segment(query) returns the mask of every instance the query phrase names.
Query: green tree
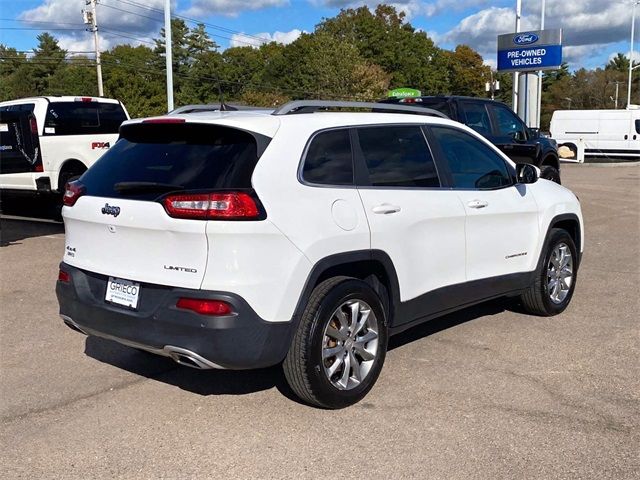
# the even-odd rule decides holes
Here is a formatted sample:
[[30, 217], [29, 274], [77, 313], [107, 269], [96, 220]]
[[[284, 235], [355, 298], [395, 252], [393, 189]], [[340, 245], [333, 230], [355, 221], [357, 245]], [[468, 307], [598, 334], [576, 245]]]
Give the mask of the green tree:
[[133, 47], [129, 45], [120, 45], [103, 54], [103, 74], [105, 85], [105, 95], [122, 101], [132, 117], [138, 117], [162, 114], [166, 112], [166, 92], [164, 79], [165, 71], [157, 69], [157, 56], [152, 49], [145, 46]]
[[485, 96], [485, 82], [489, 81], [490, 77], [490, 68], [484, 64], [481, 56], [474, 50], [466, 45], [458, 45], [453, 52], [445, 52], [448, 60], [450, 87], [450, 92], [455, 95], [478, 96]]
[[447, 72], [447, 59], [442, 50], [438, 48], [425, 32], [418, 31], [406, 21], [404, 12], [398, 13], [392, 5], [378, 5], [373, 13], [365, 6], [359, 8], [342, 10], [336, 17], [325, 19], [316, 27], [316, 33], [326, 33], [340, 41], [351, 43], [356, 47], [362, 58], [370, 63], [379, 65], [391, 75], [390, 88], [406, 86], [417, 88], [428, 94], [444, 93], [450, 89]]
[[34, 82], [36, 93], [40, 95], [52, 94], [51, 90], [50, 83], [53, 76], [62, 72], [59, 72], [67, 66], [65, 60], [67, 52], [60, 47], [56, 38], [45, 32], [37, 36], [38, 44], [34, 51], [34, 54], [29, 63], [33, 66], [31, 73], [33, 77], [32, 81]]
[[[611, 59], [608, 63], [605, 68], [607, 70], [612, 70], [624, 73], [628, 72], [629, 66], [629, 59], [622, 53], [617, 53], [616, 56]], [[634, 62], [634, 66], [635, 64], [638, 62]]]
[[32, 65], [30, 65], [25, 54], [17, 52], [16, 48], [11, 48], [4, 45], [0, 44], [0, 101], [34, 95], [36, 94], [35, 87], [32, 81]]
[[269, 73], [272, 78], [280, 78], [280, 84], [284, 93], [296, 98], [352, 98], [373, 99], [382, 95], [388, 87], [388, 75], [380, 68], [364, 60], [354, 45], [326, 33], [321, 32], [312, 34], [303, 34], [294, 42], [286, 46], [282, 53], [282, 61], [272, 65], [272, 69]]

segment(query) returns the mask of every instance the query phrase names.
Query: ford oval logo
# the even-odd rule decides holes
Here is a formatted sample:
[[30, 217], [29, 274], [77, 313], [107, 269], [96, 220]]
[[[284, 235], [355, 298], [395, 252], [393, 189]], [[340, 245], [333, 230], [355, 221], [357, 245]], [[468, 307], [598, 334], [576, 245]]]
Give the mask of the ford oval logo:
[[522, 34], [519, 34], [513, 37], [513, 43], [517, 45], [527, 45], [532, 44], [538, 41], [539, 40], [539, 36], [533, 33], [526, 33]]

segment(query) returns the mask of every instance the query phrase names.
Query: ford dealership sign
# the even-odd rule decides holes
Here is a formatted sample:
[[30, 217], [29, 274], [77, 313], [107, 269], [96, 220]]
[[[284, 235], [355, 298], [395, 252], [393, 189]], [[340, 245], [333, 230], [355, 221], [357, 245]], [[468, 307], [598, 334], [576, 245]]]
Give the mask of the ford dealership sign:
[[498, 36], [498, 71], [530, 71], [556, 69], [562, 64], [562, 32], [558, 29], [513, 33]]

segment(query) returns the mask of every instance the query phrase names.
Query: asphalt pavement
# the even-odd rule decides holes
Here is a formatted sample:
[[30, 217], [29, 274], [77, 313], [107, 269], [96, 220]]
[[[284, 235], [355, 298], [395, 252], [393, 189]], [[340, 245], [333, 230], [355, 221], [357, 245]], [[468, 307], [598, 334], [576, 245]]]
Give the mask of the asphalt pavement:
[[[22, 209], [23, 200], [3, 199], [3, 216], [0, 223], [0, 476], [7, 479], [267, 478], [478, 479], [638, 479], [640, 473], [640, 167], [592, 168], [570, 165], [563, 167], [563, 182], [580, 196], [586, 223], [586, 248], [572, 304], [562, 315], [550, 318], [528, 317], [507, 301], [493, 301], [419, 326], [394, 338], [381, 375], [372, 392], [357, 406], [338, 411], [325, 411], [300, 404], [292, 397], [279, 367], [247, 372], [199, 371], [101, 339], [88, 338], [67, 328], [59, 318], [54, 288], [64, 244], [64, 231], [46, 205]], [[25, 220], [12, 215], [42, 215], [50, 221]]]

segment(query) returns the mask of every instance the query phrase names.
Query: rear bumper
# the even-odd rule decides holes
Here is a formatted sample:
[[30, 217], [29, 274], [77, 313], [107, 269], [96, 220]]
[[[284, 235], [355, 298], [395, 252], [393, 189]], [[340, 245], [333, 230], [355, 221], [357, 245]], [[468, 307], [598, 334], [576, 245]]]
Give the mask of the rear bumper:
[[[251, 369], [275, 365], [283, 360], [289, 348], [292, 331], [292, 322], [266, 322], [257, 315], [244, 299], [231, 293], [188, 289], [142, 283], [138, 309], [134, 311], [104, 301], [108, 277], [82, 270], [63, 263], [59, 267], [71, 275], [71, 282], [57, 282], [56, 291], [63, 320], [70, 326], [87, 334], [101, 337], [172, 358], [180, 363], [197, 368]], [[180, 297], [222, 300], [232, 305], [235, 313], [227, 316], [207, 316], [174, 307]]]

